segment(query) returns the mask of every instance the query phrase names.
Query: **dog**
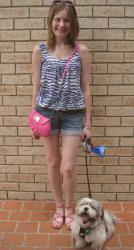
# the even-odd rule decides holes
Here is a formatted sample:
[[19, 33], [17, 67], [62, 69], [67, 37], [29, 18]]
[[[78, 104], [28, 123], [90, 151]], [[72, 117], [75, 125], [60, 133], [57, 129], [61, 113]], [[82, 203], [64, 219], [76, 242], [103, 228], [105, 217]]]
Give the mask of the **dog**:
[[115, 225], [117, 222], [117, 218], [111, 213], [103, 208], [100, 202], [90, 198], [81, 198], [76, 205], [75, 211], [74, 218], [71, 228], [71, 233], [75, 240], [75, 244], [76, 248], [84, 248], [88, 244], [90, 245], [91, 249], [98, 250], [102, 250], [102, 248], [107, 239], [111, 237], [115, 230]]

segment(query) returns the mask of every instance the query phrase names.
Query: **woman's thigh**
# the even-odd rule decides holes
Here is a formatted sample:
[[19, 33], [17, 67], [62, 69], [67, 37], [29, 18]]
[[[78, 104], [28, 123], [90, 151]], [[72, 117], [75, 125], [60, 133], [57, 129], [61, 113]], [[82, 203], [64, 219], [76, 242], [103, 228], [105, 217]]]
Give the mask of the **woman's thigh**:
[[81, 136], [79, 135], [62, 135], [62, 166], [63, 168], [66, 167], [70, 168], [75, 167], [76, 163], [77, 155], [78, 155], [78, 151], [81, 139]]
[[43, 138], [45, 151], [45, 155], [47, 160], [47, 162], [54, 161], [60, 161], [60, 146], [59, 135], [51, 135], [47, 137], [45, 137]]

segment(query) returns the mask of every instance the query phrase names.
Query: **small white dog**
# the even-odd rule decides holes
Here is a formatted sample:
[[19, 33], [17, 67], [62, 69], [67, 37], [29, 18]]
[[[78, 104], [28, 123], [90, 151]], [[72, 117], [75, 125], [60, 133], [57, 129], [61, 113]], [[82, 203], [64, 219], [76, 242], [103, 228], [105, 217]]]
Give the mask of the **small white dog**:
[[72, 234], [75, 239], [75, 246], [78, 248], [83, 248], [89, 243], [91, 247], [91, 249], [100, 250], [101, 250], [106, 240], [110, 238], [115, 230], [115, 224], [117, 220], [112, 214], [104, 209], [103, 208], [100, 202], [90, 198], [82, 198], [77, 204], [75, 210], [74, 220], [71, 228]]

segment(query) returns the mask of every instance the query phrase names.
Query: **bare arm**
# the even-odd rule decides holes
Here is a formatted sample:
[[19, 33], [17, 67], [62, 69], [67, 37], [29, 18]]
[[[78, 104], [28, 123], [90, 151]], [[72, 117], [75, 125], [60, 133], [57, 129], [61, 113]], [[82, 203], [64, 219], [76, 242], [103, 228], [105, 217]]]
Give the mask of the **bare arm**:
[[90, 131], [91, 127], [91, 94], [89, 82], [89, 78], [90, 64], [90, 57], [88, 49], [85, 45], [81, 44], [80, 45], [79, 52], [80, 54], [82, 66], [82, 73], [81, 82], [83, 90], [85, 102], [85, 110], [84, 129], [84, 135], [82, 136], [91, 137]]
[[32, 74], [33, 88], [32, 104], [32, 108], [36, 107], [35, 106], [36, 98], [38, 94], [40, 87], [40, 71], [41, 59], [41, 55], [40, 50], [38, 45], [33, 49], [32, 60], [32, 68], [33, 76]]

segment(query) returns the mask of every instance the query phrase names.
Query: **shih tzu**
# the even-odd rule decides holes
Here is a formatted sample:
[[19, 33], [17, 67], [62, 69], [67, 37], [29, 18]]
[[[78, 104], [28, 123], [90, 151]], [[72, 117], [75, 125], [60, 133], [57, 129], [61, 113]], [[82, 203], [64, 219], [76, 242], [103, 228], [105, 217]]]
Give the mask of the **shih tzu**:
[[74, 220], [71, 229], [72, 234], [75, 240], [75, 246], [78, 248], [83, 248], [88, 244], [90, 244], [91, 249], [97, 250], [101, 250], [106, 240], [110, 238], [115, 230], [115, 225], [117, 221], [117, 218], [116, 218], [109, 212], [102, 207], [101, 203], [93, 199], [89, 198], [82, 198], [77, 204], [75, 210]]

